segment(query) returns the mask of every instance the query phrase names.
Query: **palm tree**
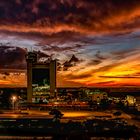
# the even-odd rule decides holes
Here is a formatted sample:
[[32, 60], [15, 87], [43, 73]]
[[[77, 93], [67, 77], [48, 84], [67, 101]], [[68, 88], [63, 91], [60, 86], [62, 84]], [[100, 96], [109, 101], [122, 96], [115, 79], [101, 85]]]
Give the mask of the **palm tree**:
[[54, 116], [53, 120], [56, 121], [60, 121], [60, 120], [64, 114], [60, 113], [62, 112], [57, 109], [52, 109], [49, 113], [50, 115], [54, 115]]

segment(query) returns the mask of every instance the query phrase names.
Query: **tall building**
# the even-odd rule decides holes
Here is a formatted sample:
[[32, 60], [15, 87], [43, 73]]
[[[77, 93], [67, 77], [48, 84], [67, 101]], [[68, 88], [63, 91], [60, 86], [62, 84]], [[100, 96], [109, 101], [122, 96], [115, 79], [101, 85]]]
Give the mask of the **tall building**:
[[50, 60], [43, 62], [39, 62], [37, 57], [37, 53], [33, 52], [28, 52], [26, 56], [27, 68], [27, 102], [31, 103], [34, 96], [38, 95], [42, 96], [41, 95], [45, 96], [45, 94], [49, 94], [47, 93], [54, 95], [56, 90], [56, 60]]

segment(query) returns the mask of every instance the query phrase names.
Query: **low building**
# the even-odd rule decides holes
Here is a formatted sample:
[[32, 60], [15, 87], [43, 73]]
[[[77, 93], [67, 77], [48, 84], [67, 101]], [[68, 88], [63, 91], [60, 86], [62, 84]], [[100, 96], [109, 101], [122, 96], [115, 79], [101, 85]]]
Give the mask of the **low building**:
[[126, 101], [128, 106], [135, 106], [136, 102], [136, 98], [134, 96], [128, 95], [126, 97]]
[[92, 101], [96, 101], [99, 102], [103, 99], [107, 99], [108, 97], [107, 93], [105, 92], [99, 91], [101, 90], [94, 90], [96, 91], [89, 92], [88, 95], [92, 100]]

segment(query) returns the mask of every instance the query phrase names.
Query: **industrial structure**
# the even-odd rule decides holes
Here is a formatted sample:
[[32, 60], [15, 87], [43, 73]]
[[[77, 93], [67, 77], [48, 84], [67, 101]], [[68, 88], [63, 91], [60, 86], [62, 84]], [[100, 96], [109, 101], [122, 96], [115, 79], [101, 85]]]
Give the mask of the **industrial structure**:
[[50, 93], [48, 94], [54, 95], [56, 90], [56, 60], [49, 60], [42, 62], [38, 61], [38, 57], [36, 52], [28, 52], [26, 56], [27, 68], [27, 102], [30, 103], [31, 103], [34, 96], [39, 95], [44, 95]]

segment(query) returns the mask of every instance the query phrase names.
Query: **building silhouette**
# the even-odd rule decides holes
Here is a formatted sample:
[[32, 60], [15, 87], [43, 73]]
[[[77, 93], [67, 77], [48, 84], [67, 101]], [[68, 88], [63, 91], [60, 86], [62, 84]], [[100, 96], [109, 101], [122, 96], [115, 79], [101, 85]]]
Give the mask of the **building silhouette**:
[[38, 57], [36, 52], [28, 52], [26, 56], [27, 68], [27, 102], [30, 103], [32, 102], [33, 97], [37, 94], [44, 95], [48, 93], [51, 93], [49, 94], [54, 95], [56, 90], [56, 60], [48, 59], [48, 61], [40, 62], [39, 63]]

